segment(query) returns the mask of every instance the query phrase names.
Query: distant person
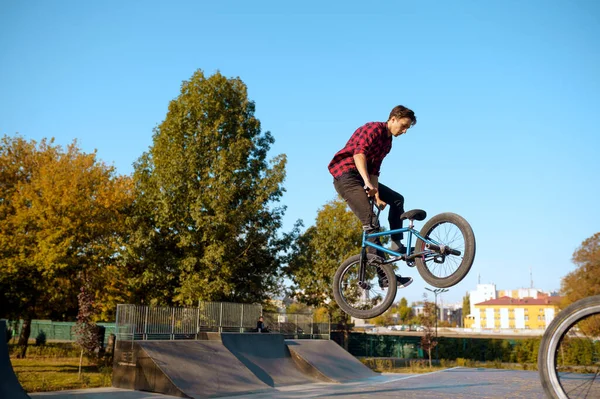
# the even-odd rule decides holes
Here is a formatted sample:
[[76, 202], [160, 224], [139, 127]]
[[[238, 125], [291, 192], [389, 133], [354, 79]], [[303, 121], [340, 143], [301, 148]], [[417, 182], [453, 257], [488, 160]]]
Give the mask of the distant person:
[[263, 316], [260, 316], [257, 322], [257, 332], [260, 333], [265, 333], [269, 332], [267, 327], [264, 324], [264, 320]]
[[[380, 168], [383, 160], [392, 148], [392, 139], [406, 133], [409, 128], [416, 124], [416, 117], [413, 111], [399, 104], [391, 110], [387, 122], [370, 122], [358, 128], [352, 135], [344, 147], [336, 153], [327, 168], [334, 178], [334, 187], [360, 221], [364, 230], [367, 234], [379, 231], [379, 224], [372, 215], [372, 209], [370, 204], [369, 197], [374, 197], [377, 206], [383, 210], [388, 203], [390, 207], [388, 221], [391, 230], [402, 228], [402, 221], [400, 217], [404, 211], [404, 197], [400, 194], [379, 182]], [[400, 242], [404, 236], [400, 233], [391, 235], [392, 242], [391, 249], [402, 254], [406, 253], [408, 249]], [[411, 277], [397, 276], [397, 285], [401, 288], [408, 286], [413, 282]], [[367, 247], [367, 252], [374, 253], [384, 258], [384, 254], [371, 247]], [[378, 238], [368, 240], [381, 246]], [[380, 274], [380, 282], [384, 287], [387, 282], [383, 280]]]

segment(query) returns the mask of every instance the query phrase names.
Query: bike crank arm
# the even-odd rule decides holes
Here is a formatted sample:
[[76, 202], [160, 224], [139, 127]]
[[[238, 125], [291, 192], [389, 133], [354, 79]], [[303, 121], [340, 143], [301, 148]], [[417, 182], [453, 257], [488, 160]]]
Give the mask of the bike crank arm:
[[443, 255], [451, 255], [460, 256], [461, 252], [457, 250], [451, 248], [445, 245], [438, 245], [431, 243], [426, 243], [425, 246], [426, 248], [437, 252]]

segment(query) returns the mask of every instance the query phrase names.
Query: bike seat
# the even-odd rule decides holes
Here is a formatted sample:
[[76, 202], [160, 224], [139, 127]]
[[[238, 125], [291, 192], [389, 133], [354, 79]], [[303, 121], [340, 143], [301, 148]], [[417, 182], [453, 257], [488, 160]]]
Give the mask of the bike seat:
[[403, 213], [400, 217], [401, 220], [406, 220], [404, 219], [421, 221], [425, 219], [427, 215], [425, 211], [420, 209], [414, 209]]

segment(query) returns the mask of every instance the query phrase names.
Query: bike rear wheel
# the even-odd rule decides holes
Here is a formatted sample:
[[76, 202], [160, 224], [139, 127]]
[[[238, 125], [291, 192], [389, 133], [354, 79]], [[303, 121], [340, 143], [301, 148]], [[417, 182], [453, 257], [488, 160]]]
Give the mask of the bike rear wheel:
[[[360, 255], [356, 255], [349, 258], [339, 267], [334, 276], [333, 285], [333, 294], [337, 303], [342, 310], [351, 316], [362, 319], [374, 318], [384, 313], [392, 304], [395, 298], [397, 290], [395, 273], [391, 265], [383, 265], [376, 261], [382, 259], [372, 254], [367, 255], [364, 285], [359, 285]], [[388, 281], [387, 287], [382, 287], [380, 282], [382, 276]]]
[[541, 341], [538, 356], [538, 369], [543, 388], [549, 398], [600, 398], [600, 296], [594, 296], [577, 301], [560, 312], [547, 328]]
[[474, 260], [476, 243], [473, 230], [467, 221], [459, 215], [452, 213], [443, 213], [434, 216], [424, 225], [420, 232], [423, 237], [439, 246], [444, 246], [444, 253], [427, 248], [427, 242], [418, 238], [415, 247], [415, 253], [422, 253], [414, 259], [418, 272], [425, 281], [434, 287], [445, 288], [453, 286], [460, 282], [469, 272]]

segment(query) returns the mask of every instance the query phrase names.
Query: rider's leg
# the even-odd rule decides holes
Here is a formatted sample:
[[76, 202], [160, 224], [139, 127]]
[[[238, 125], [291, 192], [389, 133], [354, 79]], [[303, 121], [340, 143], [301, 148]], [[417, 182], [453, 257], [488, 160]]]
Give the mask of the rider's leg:
[[[363, 229], [367, 234], [379, 231], [379, 223], [373, 214], [371, 205], [368, 197], [364, 189], [364, 183], [362, 177], [357, 173], [347, 173], [334, 180], [334, 186], [336, 190], [349, 206], [351, 210], [359, 219], [362, 225]], [[367, 252], [376, 254], [381, 257], [385, 257], [382, 251], [378, 251], [371, 247], [367, 247]], [[370, 238], [368, 240], [381, 246], [379, 238]]]
[[[340, 195], [348, 204], [353, 213], [358, 217], [362, 224], [364, 230], [368, 233], [374, 232], [379, 230], [379, 226], [378, 222], [373, 214], [371, 205], [367, 195], [364, 189], [364, 183], [359, 174], [347, 173], [334, 180], [334, 186], [336, 190]], [[399, 288], [407, 287], [413, 281], [411, 277], [403, 277], [396, 274], [396, 281]], [[382, 270], [377, 268], [380, 279], [379, 283], [381, 287], [386, 287], [388, 283]], [[385, 258], [383, 251], [377, 251], [370, 246], [366, 250], [370, 253], [375, 253], [380, 257]], [[399, 222], [399, 225], [395, 223], [396, 228], [402, 228], [402, 222], [400, 218], [401, 213], [398, 214], [395, 222]], [[369, 240], [380, 245], [379, 238]], [[400, 197], [403, 207], [403, 197], [396, 193]], [[382, 185], [378, 184], [381, 190]], [[380, 198], [386, 202], [380, 195]], [[396, 201], [399, 198], [395, 197]]]
[[[380, 199], [390, 205], [388, 219], [391, 230], [399, 229], [403, 227], [403, 222], [400, 217], [404, 211], [404, 197], [400, 194], [381, 183], [378, 184]], [[399, 251], [401, 248], [405, 254], [406, 250], [401, 242], [403, 236], [402, 232], [391, 236], [392, 242], [392, 250]]]

